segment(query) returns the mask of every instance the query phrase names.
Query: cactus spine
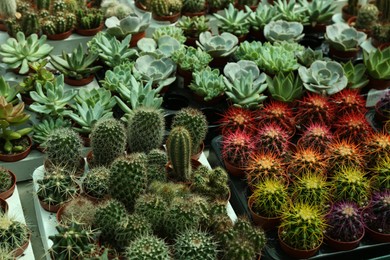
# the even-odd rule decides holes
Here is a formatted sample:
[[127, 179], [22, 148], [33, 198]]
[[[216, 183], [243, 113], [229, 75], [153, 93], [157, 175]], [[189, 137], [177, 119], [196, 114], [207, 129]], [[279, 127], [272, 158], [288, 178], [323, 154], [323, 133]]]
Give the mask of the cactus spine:
[[162, 145], [165, 126], [164, 118], [161, 110], [155, 108], [141, 107], [136, 109], [135, 109], [128, 122], [128, 127], [127, 131], [128, 137], [128, 147], [130, 152], [140, 152], [149, 153], [153, 149], [158, 148]]
[[108, 166], [119, 156], [124, 155], [126, 147], [126, 131], [122, 123], [114, 119], [109, 119], [99, 120], [92, 128], [90, 137], [91, 141], [91, 145], [93, 156], [93, 164], [97, 165]]
[[84, 179], [83, 182], [83, 186], [84, 192], [93, 197], [101, 199], [108, 195], [109, 191], [109, 183], [110, 171], [108, 168], [104, 167], [97, 167], [90, 170], [87, 175]]
[[167, 260], [171, 259], [168, 245], [164, 241], [164, 240], [152, 235], [145, 235], [140, 237], [133, 241], [127, 249], [126, 254], [127, 259], [131, 260], [146, 259], [163, 260]]
[[153, 149], [147, 154], [148, 170], [148, 182], [151, 183], [154, 181], [165, 181], [166, 179], [166, 171], [165, 167], [168, 161], [168, 158], [166, 152], [159, 149]]
[[51, 4], [51, 0], [37, 0], [37, 6], [38, 10], [44, 9], [49, 10], [50, 10]]
[[192, 143], [191, 139], [190, 134], [186, 128], [181, 126], [177, 126], [172, 129], [168, 137], [167, 144], [167, 148], [168, 158], [172, 166], [173, 170], [173, 174], [176, 179], [180, 181], [189, 181], [191, 178], [191, 151]]
[[175, 255], [175, 259], [184, 260], [210, 259], [217, 259], [217, 246], [213, 239], [207, 232], [195, 230], [188, 229], [179, 235], [175, 241], [174, 248]]
[[0, 245], [13, 250], [18, 248], [28, 241], [29, 237], [29, 233], [28, 229], [26, 225], [22, 223], [17, 221], [11, 217], [10, 217], [5, 214], [0, 214]]
[[38, 33], [40, 29], [39, 21], [37, 13], [30, 11], [28, 11], [23, 14], [21, 23], [21, 27], [23, 31], [26, 36], [36, 33]]
[[12, 181], [11, 176], [6, 168], [0, 166], [0, 193], [4, 192], [11, 188], [12, 184]]
[[17, 7], [17, 1], [15, 0], [3, 0], [5, 1], [0, 1], [0, 16], [8, 18], [13, 18], [16, 13]]
[[371, 29], [377, 22], [379, 14], [379, 10], [378, 9], [375, 5], [371, 4], [366, 4], [361, 7], [358, 12], [357, 17], [356, 23], [356, 27], [360, 29]]
[[183, 0], [183, 3], [182, 12], [195, 13], [202, 12], [206, 7], [206, 1], [204, 0]]

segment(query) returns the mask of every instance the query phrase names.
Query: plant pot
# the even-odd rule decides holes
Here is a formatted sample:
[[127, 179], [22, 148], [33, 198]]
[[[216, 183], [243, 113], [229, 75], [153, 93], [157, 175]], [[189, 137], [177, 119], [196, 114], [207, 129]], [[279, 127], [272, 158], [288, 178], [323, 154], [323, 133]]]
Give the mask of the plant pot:
[[41, 206], [44, 210], [49, 211], [47, 212], [57, 213], [57, 212], [61, 207], [64, 204], [51, 205], [45, 202], [44, 202], [39, 198], [38, 197], [39, 201], [39, 202]]
[[188, 87], [188, 84], [189, 86], [193, 79], [193, 77], [192, 72], [187, 70], [183, 70], [179, 65], [177, 68], [177, 74], [183, 78], [183, 85], [184, 87]]
[[184, 12], [180, 15], [190, 17], [205, 16], [207, 12], [207, 7], [204, 7], [206, 8], [202, 11], [198, 12]]
[[224, 68], [224, 67], [227, 63], [228, 62], [229, 62], [230, 57], [213, 57], [213, 59], [209, 64], [210, 67], [213, 68], [218, 68], [216, 69]]
[[198, 103], [207, 106], [213, 106], [222, 103], [226, 98], [224, 92], [210, 100], [206, 101], [205, 99], [204, 101], [204, 97], [199, 95], [192, 90], [191, 91], [192, 95], [194, 100]]
[[359, 46], [357, 50], [349, 51], [343, 51], [335, 49], [334, 48], [330, 46], [329, 51], [329, 56], [334, 59], [340, 61], [347, 61], [355, 59], [360, 50], [360, 48]]
[[0, 215], [2, 214], [6, 214], [8, 212], [9, 208], [8, 204], [4, 198], [3, 200], [0, 196]]
[[190, 46], [195, 48], [197, 47], [196, 40], [197, 42], [199, 38], [197, 37], [193, 37], [187, 36], [186, 38], [185, 45]]
[[31, 137], [27, 136], [23, 136], [22, 138], [27, 138], [29, 144], [28, 146], [23, 152], [11, 154], [1, 154], [0, 152], [0, 161], [9, 162], [14, 162], [19, 161], [27, 157], [31, 150], [32, 144], [32, 142]]
[[69, 85], [78, 87], [79, 86], [84, 86], [90, 83], [94, 80], [94, 74], [92, 74], [88, 76], [88, 77], [80, 79], [75, 79], [68, 77], [65, 76], [64, 78], [64, 82]]
[[256, 40], [257, 40], [264, 43], [265, 42], [267, 41], [264, 35], [263, 30], [257, 31], [256, 31], [252, 29], [251, 28], [251, 32], [248, 34], [250, 35]]
[[324, 34], [326, 31], [326, 26], [329, 24], [321, 23], [319, 24], [315, 24], [314, 26], [310, 25], [305, 25], [304, 28], [304, 33], [308, 35], [313, 34]]
[[382, 102], [377, 102], [375, 105], [375, 111], [374, 120], [377, 122], [384, 123], [390, 119], [390, 118], [384, 115], [379, 107], [380, 107], [381, 103]]
[[208, 124], [208, 129], [204, 142], [206, 146], [210, 144], [213, 138], [217, 136], [221, 135], [220, 125], [219, 120], [221, 120], [222, 116], [222, 110], [216, 108], [212, 106], [210, 107], [204, 107], [200, 109], [202, 112], [206, 117]]
[[90, 29], [86, 29], [78, 28], [75, 29], [75, 33], [76, 33], [83, 36], [93, 36], [97, 34], [97, 33], [103, 29], [104, 25], [104, 23], [102, 23], [98, 26], [100, 27]]
[[7, 27], [5, 23], [3, 22], [5, 21], [0, 21], [0, 31], [2, 31], [6, 32], [7, 31]]
[[12, 183], [11, 187], [7, 190], [1, 193], [0, 194], [0, 198], [4, 200], [5, 200], [12, 196], [14, 192], [16, 184], [16, 176], [12, 171], [8, 170], [7, 170], [9, 174], [12, 181]]
[[50, 34], [52, 35], [48, 34], [47, 36], [47, 39], [56, 41], [57, 40], [63, 40], [69, 38], [72, 33], [72, 30], [70, 30], [68, 31], [63, 33], [55, 34]]
[[180, 12], [175, 14], [174, 14], [170, 16], [159, 16], [154, 13], [152, 13], [152, 18], [157, 21], [167, 22], [174, 23], [180, 18]]
[[390, 47], [390, 42], [386, 42], [388, 43], [383, 43], [378, 46], [378, 49], [382, 51], [385, 49]]
[[233, 176], [237, 177], [244, 178], [246, 177], [245, 168], [241, 168], [233, 164], [232, 164], [228, 161], [224, 159], [223, 158], [224, 162], [225, 168], [228, 172], [230, 174]]
[[166, 93], [163, 98], [163, 100], [162, 107], [166, 109], [173, 110], [177, 111], [189, 106], [189, 99], [184, 96], [179, 94], [167, 93]]
[[136, 1], [138, 0], [134, 1], [135, 6], [142, 11], [147, 11], [147, 7], [141, 3], [139, 2], [141, 1]]
[[13, 251], [13, 254], [15, 258], [17, 258], [22, 255], [27, 248], [30, 242], [31, 236], [31, 232], [29, 232], [28, 239], [23, 245]]
[[351, 250], [358, 247], [365, 234], [364, 228], [362, 234], [357, 240], [353, 241], [346, 242], [342, 241], [336, 240], [330, 237], [325, 234], [324, 238], [324, 242], [332, 248], [337, 251], [344, 251]]
[[312, 36], [314, 35], [305, 35], [305, 36], [300, 42], [299, 40], [299, 44], [305, 46], [306, 48], [309, 47], [314, 50], [319, 48], [322, 45], [322, 41], [317, 37]]
[[146, 33], [145, 31], [141, 32], [140, 32], [132, 34], [130, 42], [130, 47], [132, 47], [130, 48], [137, 47], [137, 42], [141, 39], [145, 37]]
[[283, 251], [288, 255], [294, 258], [301, 259], [306, 259], [313, 256], [318, 252], [322, 243], [321, 241], [320, 245], [312, 249], [308, 250], [302, 250], [294, 248], [285, 243], [281, 238], [281, 234], [282, 230], [280, 227], [278, 230], [278, 236], [280, 245]]
[[22, 95], [21, 93], [21, 97], [22, 101], [26, 104], [24, 105], [30, 105], [35, 101], [30, 97], [29, 93], [23, 93]]
[[272, 217], [274, 218], [269, 217], [265, 217], [258, 214], [253, 211], [253, 207], [254, 201], [252, 197], [251, 196], [248, 200], [248, 207], [250, 211], [254, 224], [263, 228], [265, 230], [263, 231], [268, 231], [274, 229], [280, 224], [281, 218], [279, 217]]
[[368, 84], [371, 89], [382, 90], [383, 90], [387, 89], [390, 85], [390, 80], [377, 79], [373, 78], [369, 75], [368, 76], [369, 80], [369, 84]]
[[352, 17], [355, 15], [353, 14], [348, 13], [348, 4], [343, 6], [341, 11], [342, 15], [342, 19], [346, 22]]
[[356, 24], [357, 16], [353, 16], [349, 18], [347, 22], [350, 27], [354, 27], [357, 30], [361, 32], [363, 32], [367, 34], [367, 37], [370, 37], [372, 33], [371, 34], [371, 30], [358, 28], [357, 29]]

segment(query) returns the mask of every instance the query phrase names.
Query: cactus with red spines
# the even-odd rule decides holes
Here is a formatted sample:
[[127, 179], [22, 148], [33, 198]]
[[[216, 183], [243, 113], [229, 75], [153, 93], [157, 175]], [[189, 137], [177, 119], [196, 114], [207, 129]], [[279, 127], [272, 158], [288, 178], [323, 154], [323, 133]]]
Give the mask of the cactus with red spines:
[[289, 149], [290, 144], [289, 140], [289, 136], [287, 132], [281, 127], [275, 123], [273, 123], [266, 125], [262, 126], [257, 132], [256, 139], [258, 150], [266, 152], [272, 152], [279, 156], [286, 154]]
[[357, 240], [363, 236], [364, 232], [364, 226], [362, 217], [360, 211], [359, 207], [356, 203], [352, 202], [345, 202], [337, 202], [333, 205], [331, 210], [326, 216], [326, 222], [328, 225], [325, 234], [329, 237], [336, 240], [344, 242], [349, 242]]
[[365, 149], [367, 154], [367, 160], [370, 164], [375, 163], [382, 158], [389, 157], [390, 155], [390, 136], [388, 133], [380, 132], [375, 132], [368, 136], [365, 141], [364, 144]]
[[316, 149], [317, 150], [323, 152], [327, 149], [328, 145], [332, 142], [334, 137], [332, 132], [331, 131], [330, 127], [329, 127], [323, 123], [317, 122], [311, 122], [306, 128], [301, 137], [298, 141], [298, 144], [303, 147]]
[[295, 120], [293, 115], [293, 111], [287, 103], [278, 101], [272, 101], [264, 105], [263, 109], [258, 112], [259, 116], [260, 126], [267, 125], [272, 123], [276, 123], [288, 132], [291, 137], [295, 132]]
[[224, 134], [222, 141], [222, 156], [224, 160], [228, 161], [232, 164], [241, 168], [245, 168], [249, 159], [256, 149], [256, 146], [254, 140], [254, 136], [250, 133], [246, 132], [243, 130], [238, 130], [234, 131], [230, 131]]
[[367, 138], [372, 132], [372, 128], [366, 119], [364, 114], [358, 113], [353, 113], [349, 114], [345, 114], [340, 116], [337, 121], [334, 125], [335, 129], [335, 134], [341, 138], [346, 138], [358, 143]]
[[309, 173], [324, 174], [327, 167], [327, 164], [325, 158], [322, 153], [314, 149], [310, 148], [306, 148], [298, 146], [296, 150], [291, 157], [289, 163], [288, 172], [291, 177], [294, 178], [298, 176], [303, 176]]
[[346, 138], [345, 140], [334, 140], [328, 147], [327, 152], [328, 164], [329, 168], [328, 173], [333, 173], [331, 172], [343, 166], [351, 166], [355, 167], [364, 168], [366, 164], [365, 159], [365, 154], [363, 149], [360, 145], [356, 144]]
[[231, 106], [223, 113], [222, 117], [219, 121], [219, 124], [221, 124], [221, 129], [223, 134], [224, 133], [230, 131], [243, 130], [241, 131], [248, 132], [252, 132], [256, 128], [255, 115], [253, 111], [251, 110], [239, 107]]
[[252, 155], [249, 160], [246, 168], [247, 176], [248, 183], [249, 187], [254, 187], [260, 182], [270, 178], [277, 179], [282, 179], [284, 182], [288, 180], [285, 172], [284, 164], [281, 159], [277, 157], [274, 153], [268, 152], [259, 152]]
[[390, 190], [383, 190], [385, 191], [374, 192], [373, 194], [368, 208], [363, 215], [363, 219], [366, 225], [371, 229], [377, 232], [386, 234], [390, 234]]
[[345, 89], [333, 95], [331, 99], [334, 104], [335, 102], [337, 109], [337, 113], [345, 114], [354, 113], [361, 113], [363, 114], [367, 112], [367, 110], [365, 106], [366, 102], [364, 98], [357, 91], [353, 89]]
[[326, 124], [330, 123], [333, 120], [335, 111], [334, 105], [330, 102], [328, 98], [317, 94], [312, 93], [308, 93], [301, 101], [298, 101], [296, 116], [296, 123], [299, 125], [306, 124], [309, 122], [322, 122]]

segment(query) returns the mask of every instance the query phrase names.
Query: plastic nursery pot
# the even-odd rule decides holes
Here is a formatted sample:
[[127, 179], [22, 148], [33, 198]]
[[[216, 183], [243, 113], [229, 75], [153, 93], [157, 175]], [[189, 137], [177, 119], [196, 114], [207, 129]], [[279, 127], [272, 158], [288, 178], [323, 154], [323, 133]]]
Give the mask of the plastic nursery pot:
[[94, 74], [92, 74], [88, 76], [88, 77], [80, 79], [75, 79], [68, 77], [64, 77], [64, 82], [69, 85], [78, 87], [79, 86], [84, 86], [92, 82], [94, 78]]
[[140, 32], [132, 34], [132, 36], [130, 41], [130, 45], [131, 49], [132, 47], [136, 47], [137, 46], [137, 42], [141, 39], [145, 37], [146, 33], [145, 31], [141, 32]]
[[195, 154], [191, 155], [191, 159], [194, 160], [199, 160], [200, 157], [203, 151], [205, 146], [204, 142], [203, 141], [200, 145], [198, 152]]
[[205, 108], [201, 108], [202, 113], [205, 115], [208, 123], [208, 129], [206, 137], [204, 141], [204, 142], [206, 146], [210, 144], [213, 138], [221, 134], [220, 126], [219, 121], [221, 119], [222, 115], [222, 110], [212, 107], [203, 107]]
[[12, 181], [12, 183], [11, 187], [7, 190], [1, 193], [0, 194], [0, 199], [6, 200], [7, 199], [13, 195], [15, 189], [16, 183], [16, 176], [12, 171], [8, 170], [7, 170], [9, 174]]
[[154, 13], [152, 13], [152, 18], [157, 21], [166, 22], [175, 23], [180, 17], [180, 12], [175, 14], [174, 14], [170, 16], [159, 16]]
[[41, 206], [44, 210], [49, 211], [47, 212], [57, 213], [57, 212], [61, 207], [64, 204], [51, 205], [45, 202], [44, 202], [39, 198], [38, 197], [39, 201], [39, 202]]
[[387, 89], [390, 85], [390, 80], [378, 79], [373, 78], [369, 75], [368, 74], [369, 82], [369, 87], [373, 89], [379, 90], [383, 90]]
[[278, 237], [280, 245], [283, 251], [288, 255], [294, 258], [301, 259], [306, 259], [313, 256], [318, 252], [320, 247], [322, 243], [322, 240], [321, 242], [318, 246], [312, 249], [308, 250], [302, 250], [294, 248], [285, 243], [281, 238], [281, 233], [283, 232], [281, 228], [279, 228], [278, 231]]
[[347, 61], [355, 59], [359, 51], [360, 51], [360, 47], [357, 48], [359, 49], [352, 51], [341, 51], [334, 48], [330, 46], [329, 51], [329, 56], [334, 59], [340, 61]]
[[0, 198], [0, 216], [1, 214], [5, 214], [7, 213], [9, 208], [8, 204], [5, 199]]
[[337, 251], [344, 251], [351, 250], [359, 246], [360, 242], [363, 238], [365, 234], [365, 230], [363, 229], [362, 235], [356, 240], [347, 242], [336, 240], [332, 238], [331, 238], [325, 234], [324, 237], [324, 242], [332, 248]]
[[241, 168], [235, 165], [230, 163], [229, 161], [224, 158], [223, 160], [224, 162], [225, 168], [228, 172], [230, 174], [233, 176], [237, 177], [244, 178], [246, 177], [245, 168]]
[[103, 29], [104, 25], [104, 23], [102, 23], [98, 26], [100, 27], [89, 29], [85, 29], [77, 28], [75, 29], [75, 33], [83, 36], [93, 36], [97, 34], [97, 33]]
[[166, 109], [173, 110], [177, 111], [183, 108], [188, 107], [189, 103], [189, 100], [185, 96], [177, 94], [170, 93], [166, 93], [163, 98], [163, 100], [162, 107]]
[[31, 150], [32, 145], [32, 141], [30, 137], [29, 136], [25, 136], [20, 140], [27, 140], [28, 144], [27, 148], [22, 152], [10, 154], [4, 154], [0, 153], [0, 161], [9, 162], [15, 162], [23, 159], [26, 157], [27, 157]]
[[366, 225], [365, 226], [365, 232], [369, 238], [370, 237], [373, 240], [377, 242], [389, 243], [390, 241], [390, 234], [386, 234], [378, 232], [374, 230], [373, 230]]
[[280, 224], [281, 218], [279, 217], [272, 217], [274, 218], [269, 217], [265, 217], [258, 214], [253, 211], [253, 209], [254, 199], [251, 197], [249, 197], [248, 202], [248, 207], [250, 211], [252, 219], [255, 225], [262, 227], [265, 230], [263, 231], [268, 231], [274, 229]]
[[309, 47], [314, 50], [315, 49], [316, 49], [322, 45], [322, 41], [319, 38], [312, 35], [305, 35], [305, 36], [300, 42], [299, 40], [299, 44], [305, 46], [307, 48]]
[[[192, 73], [191, 71], [183, 70], [179, 65], [177, 68], [177, 74], [183, 78], [184, 87], [186, 87], [191, 83], [193, 78]], [[187, 39], [188, 41], [188, 38]]]
[[141, 3], [142, 2], [135, 0], [137, 1], [134, 1], [135, 6], [140, 10], [143, 11], [147, 11], [147, 7]]
[[52, 40], [63, 40], [69, 38], [73, 31], [71, 30], [68, 31], [63, 33], [57, 34], [49, 34], [47, 35], [47, 39]]

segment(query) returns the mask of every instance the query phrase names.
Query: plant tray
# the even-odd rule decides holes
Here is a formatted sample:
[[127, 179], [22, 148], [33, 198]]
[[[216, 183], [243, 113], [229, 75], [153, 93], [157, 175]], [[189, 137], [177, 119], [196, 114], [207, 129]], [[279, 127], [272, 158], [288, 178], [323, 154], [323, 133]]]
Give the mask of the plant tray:
[[[390, 243], [376, 243], [365, 236], [357, 248], [349, 251], [335, 251], [326, 245], [321, 246], [319, 253], [309, 259], [333, 259], [331, 260], [340, 259], [371, 259], [375, 257], [375, 259], [390, 259]], [[230, 181], [231, 198], [230, 201], [236, 214], [241, 215], [247, 215], [251, 220], [251, 215], [247, 203], [248, 187], [245, 179], [236, 178], [229, 175]], [[287, 256], [282, 250], [279, 244], [277, 233], [277, 231], [267, 232], [268, 243], [265, 249], [265, 253], [262, 255], [262, 259], [268, 260], [269, 259], [278, 260], [291, 259], [291, 257]], [[213, 165], [213, 167], [218, 166], [225, 167], [221, 155], [221, 144], [222, 136], [217, 136], [212, 140], [210, 153], [214, 153], [218, 160], [216, 160], [219, 165]]]
[[[56, 228], [55, 228], [58, 223], [55, 213], [51, 213], [43, 209], [40, 204], [37, 196], [34, 196], [34, 204], [38, 225], [39, 230], [41, 235], [41, 237], [45, 252], [49, 250], [53, 244], [53, 243], [48, 237], [57, 233]], [[35, 170], [33, 174], [33, 189], [36, 194], [38, 187], [37, 180], [42, 179], [44, 175], [44, 168], [45, 167], [41, 166]], [[232, 207], [229, 202], [227, 205], [227, 213], [230, 218], [234, 221], [238, 218]], [[202, 164], [210, 168], [211, 167], [204, 153], [202, 153], [199, 160]], [[46, 258], [49, 260], [51, 259], [47, 253]], [[31, 258], [25, 258], [29, 260], [33, 258]]]

